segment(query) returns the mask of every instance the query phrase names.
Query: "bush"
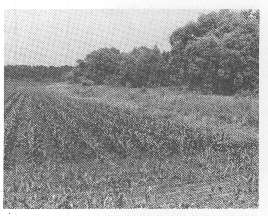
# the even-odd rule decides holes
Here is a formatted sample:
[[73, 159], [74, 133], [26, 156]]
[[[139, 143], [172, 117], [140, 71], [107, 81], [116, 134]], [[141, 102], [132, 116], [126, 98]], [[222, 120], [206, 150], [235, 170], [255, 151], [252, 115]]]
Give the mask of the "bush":
[[77, 69], [73, 69], [73, 70], [69, 72], [66, 74], [64, 79], [70, 83], [72, 84], [73, 83], [78, 83], [80, 82], [79, 77], [79, 70]]
[[94, 85], [94, 81], [90, 80], [84, 80], [81, 82], [82, 86], [93, 86]]
[[106, 76], [104, 82], [105, 86], [106, 85], [117, 87], [122, 86], [122, 81], [120, 76], [118, 75], [108, 75], [110, 76]]
[[235, 97], [239, 97], [237, 98], [242, 97], [258, 97], [258, 89], [254, 90], [240, 90], [236, 92]]

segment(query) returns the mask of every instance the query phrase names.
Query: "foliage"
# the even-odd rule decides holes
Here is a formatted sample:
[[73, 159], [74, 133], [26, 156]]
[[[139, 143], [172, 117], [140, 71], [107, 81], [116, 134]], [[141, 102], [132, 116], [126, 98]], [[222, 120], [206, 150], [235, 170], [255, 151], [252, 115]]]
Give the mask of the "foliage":
[[57, 66], [45, 66], [41, 65], [37, 66], [23, 65], [6, 65], [4, 68], [5, 78], [22, 79], [31, 79], [37, 81], [43, 81], [47, 80], [58, 81], [63, 81], [67, 75], [73, 68], [72, 66], [68, 66], [68, 65], [56, 67]]
[[259, 12], [250, 10], [242, 11], [221, 10], [218, 12], [212, 12], [208, 14], [201, 15], [195, 23], [189, 23], [173, 32], [170, 38], [170, 42], [172, 47], [170, 64], [176, 66], [177, 73], [181, 73], [181, 68], [183, 73], [182, 82], [188, 84], [190, 88], [209, 88], [214, 94], [224, 94], [231, 95], [240, 89], [246, 89], [251, 90], [258, 89], [258, 63], [259, 59], [258, 55], [259, 49]]
[[157, 46], [151, 49], [143, 46], [134, 48], [133, 50], [127, 53], [122, 53], [114, 48], [104, 48], [94, 51], [87, 56], [84, 61], [81, 60], [77, 67], [86, 74], [100, 83], [115, 75], [123, 86], [131, 84], [132, 87], [153, 86], [168, 86], [173, 85], [186, 86], [191, 90], [199, 90], [205, 93], [232, 95], [241, 90], [245, 90], [256, 91], [258, 89], [259, 35], [259, 11], [247, 10], [240, 11], [228, 10], [221, 10], [218, 12], [211, 12], [207, 14], [200, 15], [196, 22], [190, 22], [184, 26], [180, 27], [173, 32], [170, 37], [170, 43], [172, 48], [170, 52], [161, 52]]
[[152, 49], [144, 47], [134, 48], [130, 53], [125, 55], [122, 59], [121, 64], [121, 68], [120, 72], [125, 82], [127, 81], [131, 82], [133, 86], [139, 87], [146, 86], [154, 86], [158, 84], [164, 84], [165, 80], [165, 61], [158, 47], [156, 46]]
[[46, 78], [61, 80], [68, 72], [72, 70], [67, 77], [75, 82], [79, 82], [78, 76], [83, 76], [93, 81], [97, 84], [119, 85], [135, 87], [176, 86], [185, 87], [189, 90], [196, 90], [203, 93], [212, 94], [233, 95], [241, 91], [247, 91], [258, 92], [259, 74], [259, 10], [220, 10], [217, 12], [212, 12], [200, 15], [196, 22], [190, 22], [185, 25], [178, 28], [171, 34], [170, 39], [171, 51], [167, 52], [161, 52], [157, 46], [150, 48], [144, 46], [136, 47], [129, 52], [122, 52], [115, 48], [101, 48], [90, 53], [83, 59], [77, 60], [77, 64], [74, 69], [69, 66], [56, 67], [36, 66], [5, 66], [5, 76], [13, 78], [32, 78], [36, 80], [42, 80]]
[[65, 80], [69, 81], [71, 83], [77, 83], [81, 82], [81, 79], [80, 78], [82, 75], [81, 71], [77, 68], [73, 68], [72, 70], [65, 74]]
[[84, 75], [98, 84], [103, 84], [104, 81], [107, 75], [111, 75], [118, 74], [119, 70], [120, 51], [114, 48], [108, 49], [110, 48], [102, 48], [98, 50], [96, 50], [87, 55], [84, 61], [84, 65], [79, 65], [80, 70], [83, 71]]

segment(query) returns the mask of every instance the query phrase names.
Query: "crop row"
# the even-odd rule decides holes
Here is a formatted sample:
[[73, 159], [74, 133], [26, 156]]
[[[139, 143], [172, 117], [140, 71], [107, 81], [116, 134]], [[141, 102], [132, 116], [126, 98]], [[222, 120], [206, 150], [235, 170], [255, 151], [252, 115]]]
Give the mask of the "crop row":
[[5, 104], [8, 103], [17, 92], [15, 91], [5, 91], [4, 94], [5, 92], [4, 99]]
[[21, 119], [20, 115], [24, 106], [26, 98], [26, 96], [22, 94], [20, 94], [11, 102], [12, 104], [11, 108], [7, 111], [5, 108], [5, 120], [4, 126], [5, 130], [4, 137], [4, 159], [5, 165], [10, 166], [11, 161], [10, 160], [11, 156], [16, 144], [17, 134], [17, 132]]
[[74, 135], [74, 139], [80, 139], [86, 134], [90, 134], [94, 139], [96, 143], [100, 144], [102, 148], [118, 154], [122, 156], [126, 156], [137, 153], [149, 153], [158, 157], [163, 157], [174, 154], [195, 154], [193, 153], [212, 150], [220, 152], [228, 152], [231, 160], [238, 162], [244, 159], [241, 156], [244, 151], [247, 154], [255, 154], [257, 150], [257, 140], [249, 140], [243, 143], [238, 143], [230, 139], [223, 133], [214, 134], [209, 131], [204, 132], [192, 129], [185, 126], [172, 124], [168, 120], [158, 119], [146, 115], [122, 110], [102, 104], [82, 101], [67, 97], [51, 95], [46, 95], [45, 99], [55, 110], [55, 115], [59, 115], [61, 119], [59, 123], [64, 122], [72, 127], [71, 134], [78, 134], [78, 138]]
[[[249, 142], [244, 145], [238, 145], [223, 134], [215, 134], [194, 130], [183, 125], [175, 125], [166, 120], [107, 106], [103, 104], [80, 100], [46, 92], [32, 91], [22, 96], [13, 106], [15, 116], [7, 115], [8, 121], [4, 137], [10, 137], [8, 141], [10, 151], [5, 151], [5, 163], [10, 163], [10, 158], [15, 157], [14, 144], [22, 142], [19, 151], [23, 152], [28, 163], [23, 164], [24, 170], [31, 166], [31, 173], [21, 173], [19, 177], [23, 183], [16, 182], [16, 176], [13, 183], [9, 182], [15, 172], [6, 172], [7, 176], [5, 185], [9, 185], [16, 198], [23, 191], [25, 198], [23, 202], [26, 207], [47, 206], [55, 208], [75, 206], [79, 207], [85, 205], [79, 201], [87, 202], [86, 208], [99, 208], [106, 207], [105, 201], [110, 196], [114, 197], [112, 202], [114, 207], [130, 206], [134, 207], [144, 195], [148, 206], [153, 195], [148, 195], [149, 185], [155, 188], [155, 200], [151, 202], [161, 206], [163, 201], [167, 201], [166, 196], [173, 197], [178, 201], [182, 195], [187, 202], [209, 198], [211, 187], [217, 187], [220, 181], [226, 182], [229, 177], [235, 181], [237, 174], [230, 162], [233, 160], [241, 171], [245, 171], [249, 174], [255, 174], [259, 167], [254, 167], [254, 162], [252, 154], [257, 155], [256, 143]], [[13, 200], [12, 195], [5, 188], [6, 198], [6, 206], [18, 206], [23, 201]], [[209, 184], [196, 191], [187, 191], [185, 184]], [[224, 186], [223, 192], [219, 196], [231, 193], [234, 186]], [[18, 138], [18, 134], [25, 134], [25, 138]], [[68, 168], [75, 165], [79, 167], [73, 170]], [[61, 200], [54, 199], [57, 195], [62, 196]], [[122, 204], [122, 194], [127, 203]], [[33, 199], [37, 203], [31, 203]]]
[[21, 97], [22, 93], [18, 92], [15, 93], [10, 95], [10, 97], [6, 100], [8, 101], [5, 101], [4, 111], [4, 115], [5, 119], [6, 119], [9, 113], [13, 108], [13, 111], [16, 107], [15, 106], [17, 102]]
[[[32, 100], [22, 109], [29, 109], [27, 124], [27, 150], [28, 154], [27, 158], [34, 160], [45, 161], [47, 156], [53, 156], [63, 158], [89, 158], [101, 157], [105, 152], [110, 154], [112, 153], [122, 157], [133, 156], [138, 157], [144, 154], [152, 156], [161, 160], [167, 157], [175, 154], [184, 155], [193, 155], [203, 152], [208, 156], [212, 153], [210, 151], [228, 153], [228, 160], [238, 164], [246, 161], [253, 162], [258, 154], [257, 141], [248, 141], [242, 144], [234, 142], [223, 134], [216, 134], [194, 130], [183, 125], [175, 125], [164, 119], [157, 119], [147, 115], [127, 111], [97, 103], [81, 101], [76, 99], [53, 94], [33, 92], [30, 96], [27, 96], [27, 101]], [[19, 120], [16, 116], [21, 108], [21, 104], [25, 94], [18, 98], [18, 102], [13, 105], [9, 114], [5, 119], [5, 144], [11, 145], [7, 149], [14, 145]]]

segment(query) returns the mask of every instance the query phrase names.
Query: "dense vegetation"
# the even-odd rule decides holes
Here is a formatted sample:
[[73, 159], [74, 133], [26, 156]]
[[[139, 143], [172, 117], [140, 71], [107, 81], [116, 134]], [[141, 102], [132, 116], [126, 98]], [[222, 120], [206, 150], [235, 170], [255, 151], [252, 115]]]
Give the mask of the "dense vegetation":
[[17, 89], [6, 88], [5, 95], [4, 181], [4, 208], [180, 208], [256, 208], [258, 204], [258, 140], [248, 138], [239, 142], [234, 140], [223, 132], [214, 132], [208, 128], [194, 129], [180, 123], [175, 124], [164, 118], [155, 117], [141, 112], [135, 112], [91, 100], [79, 98], [53, 90], [50, 86], [29, 86], [26, 82]]
[[197, 21], [188, 23], [172, 32], [170, 38], [171, 51], [165, 52], [161, 52], [157, 46], [151, 48], [143, 47], [135, 47], [132, 51], [125, 53], [115, 48], [101, 48], [90, 53], [83, 59], [77, 60], [77, 66], [73, 68], [69, 66], [56, 67], [34, 66], [5, 66], [5, 76], [13, 78], [21, 78], [23, 77], [41, 80], [48, 78], [57, 80], [70, 79], [75, 82], [81, 82], [81, 78], [83, 79], [87, 78], [98, 84], [121, 85], [135, 87], [143, 87], [166, 86], [174, 85], [184, 89], [195, 90], [206, 93], [229, 95], [243, 91], [247, 91], [258, 93], [259, 63], [259, 11], [249, 10], [238, 11], [230, 10], [222, 10], [198, 16]]
[[153, 49], [145, 47], [137, 47], [128, 53], [123, 53], [114, 48], [104, 48], [94, 51], [87, 55], [84, 60], [78, 60], [77, 68], [73, 72], [75, 76], [79, 76], [83, 75], [99, 84], [107, 82], [113, 84], [130, 85], [134, 87], [151, 86], [162, 86], [177, 85], [192, 90], [199, 90], [205, 93], [222, 94], [231, 95], [241, 90], [258, 91], [259, 43], [259, 11], [246, 10], [242, 11], [221, 10], [218, 12], [212, 12], [208, 14], [201, 15], [196, 22], [191, 22], [175, 30], [170, 36], [171, 52], [161, 52], [156, 45]]
[[252, 90], [258, 88], [258, 74], [259, 30], [259, 11], [245, 11], [237, 12], [226, 10], [222, 10], [217, 13], [213, 12], [209, 14], [200, 16], [196, 23], [190, 23], [183, 27], [176, 30], [171, 36], [170, 41], [172, 46], [171, 57], [175, 67], [185, 67], [185, 69], [179, 74], [183, 82], [188, 82], [190, 86], [199, 86], [202, 88], [207, 88], [214, 93], [220, 93], [231, 94], [240, 89], [248, 89]]
[[18, 79], [30, 79], [36, 81], [43, 81], [47, 80], [56, 81], [60, 81], [64, 80], [65, 74], [72, 70], [74, 68], [71, 66], [66, 65], [64, 66], [46, 66], [40, 65], [36, 66], [24, 65], [6, 65], [4, 69], [5, 74], [5, 78]]

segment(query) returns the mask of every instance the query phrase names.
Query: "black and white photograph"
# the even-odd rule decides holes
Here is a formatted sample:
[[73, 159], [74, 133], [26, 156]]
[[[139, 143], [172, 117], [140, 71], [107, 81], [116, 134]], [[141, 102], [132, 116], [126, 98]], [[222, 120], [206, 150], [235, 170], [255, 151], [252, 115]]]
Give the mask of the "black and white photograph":
[[12, 209], [259, 209], [259, 35], [260, 9], [182, 9], [130, 9], [86, 9], [4, 9], [4, 44], [3, 151], [3, 209]]

